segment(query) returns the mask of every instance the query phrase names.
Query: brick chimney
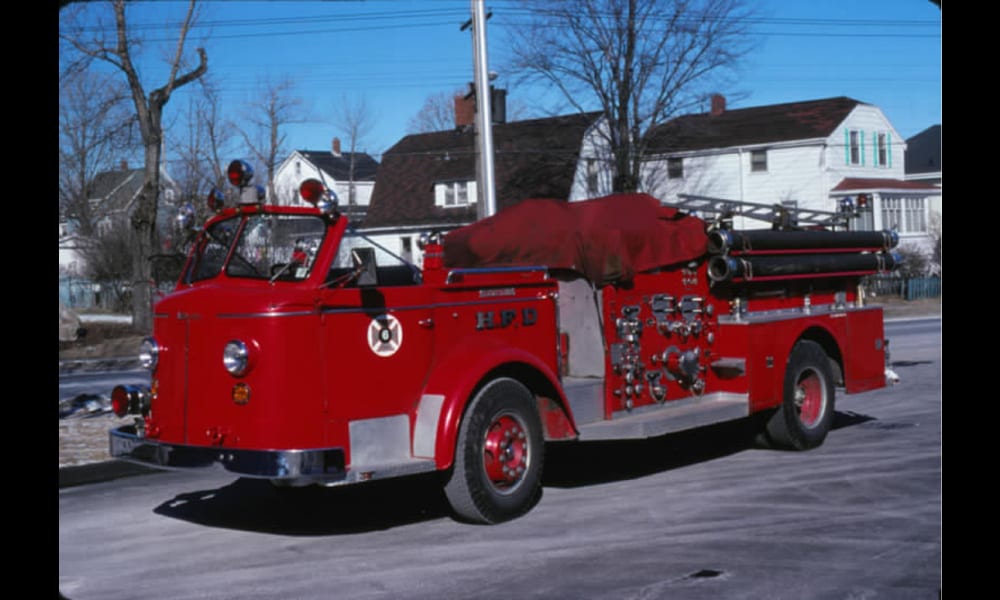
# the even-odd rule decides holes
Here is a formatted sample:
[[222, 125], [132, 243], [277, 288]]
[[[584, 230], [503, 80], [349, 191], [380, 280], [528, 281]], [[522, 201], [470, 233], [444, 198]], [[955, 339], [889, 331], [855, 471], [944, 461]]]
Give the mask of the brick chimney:
[[474, 125], [475, 121], [475, 115], [476, 109], [474, 95], [454, 95], [454, 101], [455, 123], [456, 128], [470, 127]]
[[726, 108], [726, 100], [724, 96], [720, 94], [713, 94], [711, 97], [711, 116], [718, 116], [725, 112]]
[[332, 152], [335, 157], [341, 157], [341, 141], [338, 137], [334, 137], [332, 141]]

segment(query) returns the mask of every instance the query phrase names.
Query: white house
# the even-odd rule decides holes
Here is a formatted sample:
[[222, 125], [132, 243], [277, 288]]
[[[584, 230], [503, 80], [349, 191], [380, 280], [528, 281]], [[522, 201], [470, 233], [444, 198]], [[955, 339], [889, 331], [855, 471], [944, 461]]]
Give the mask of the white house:
[[[88, 200], [93, 232], [98, 237], [120, 228], [130, 227], [129, 218], [136, 206], [144, 181], [144, 169], [130, 169], [124, 161], [117, 170], [108, 170], [97, 174], [88, 186]], [[98, 286], [87, 278], [87, 268], [84, 250], [91, 241], [77, 233], [78, 222], [60, 219], [59, 249], [60, 300], [69, 307], [89, 307], [94, 301], [93, 288]], [[160, 193], [157, 216], [157, 226], [164, 240], [168, 240], [177, 210], [176, 203], [180, 198], [179, 186], [161, 167], [160, 176]]]
[[352, 221], [361, 222], [371, 201], [378, 163], [366, 153], [342, 152], [340, 140], [334, 137], [330, 151], [298, 150], [291, 153], [276, 169], [274, 181], [275, 197], [268, 202], [279, 205], [305, 205], [298, 191], [301, 183], [310, 178], [319, 179], [337, 194], [342, 212], [349, 215]]
[[[642, 189], [668, 203], [676, 203], [683, 194], [773, 206], [778, 203], [786, 207], [828, 212], [840, 211], [842, 201], [855, 203], [859, 194], [867, 194], [868, 210], [851, 224], [856, 229], [896, 229], [907, 243], [923, 243], [927, 238], [932, 185], [903, 180], [906, 142], [877, 106], [844, 97], [727, 110], [724, 97], [715, 95], [709, 112], [678, 117], [651, 132], [649, 158], [642, 172]], [[607, 164], [607, 153], [602, 153], [598, 135], [592, 134], [581, 156], [573, 200], [608, 193], [611, 180], [601, 165]], [[736, 217], [734, 228], [769, 228], [769, 222]]]

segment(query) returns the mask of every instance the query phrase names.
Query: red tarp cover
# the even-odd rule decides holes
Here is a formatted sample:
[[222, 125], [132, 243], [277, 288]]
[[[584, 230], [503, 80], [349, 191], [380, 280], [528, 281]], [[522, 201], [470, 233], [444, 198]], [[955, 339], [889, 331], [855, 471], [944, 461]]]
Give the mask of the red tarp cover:
[[704, 220], [661, 206], [658, 200], [646, 194], [619, 194], [579, 202], [544, 199], [524, 200], [488, 218], [448, 233], [443, 242], [445, 266], [451, 268], [542, 265], [554, 269], [570, 269], [581, 273], [596, 284], [603, 285], [633, 278], [634, 274], [703, 257], [708, 247]]

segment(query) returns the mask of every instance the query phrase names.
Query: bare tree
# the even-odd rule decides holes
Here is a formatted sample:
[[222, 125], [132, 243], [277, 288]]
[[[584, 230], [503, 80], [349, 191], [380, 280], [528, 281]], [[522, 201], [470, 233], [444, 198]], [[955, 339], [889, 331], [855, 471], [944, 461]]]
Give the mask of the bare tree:
[[[421, 108], [408, 122], [407, 133], [413, 134], [452, 130], [456, 127], [454, 100], [455, 96], [463, 96], [469, 92], [465, 89], [460, 88], [451, 93], [443, 92], [428, 96]], [[508, 96], [506, 111], [507, 121], [514, 121], [526, 118], [532, 113], [532, 109], [523, 102]]]
[[[206, 201], [208, 192], [214, 187], [224, 191], [227, 184], [225, 169], [233, 155], [231, 149], [236, 133], [236, 126], [224, 117], [218, 91], [214, 84], [206, 77], [198, 81], [199, 92], [189, 98], [182, 127], [173, 129], [179, 134], [171, 136], [169, 146], [179, 159], [172, 173], [180, 188], [179, 206], [190, 204], [194, 215], [192, 224], [202, 223], [209, 217], [209, 211]], [[184, 254], [193, 240], [195, 231], [177, 222], [172, 231], [173, 243], [170, 251]]]
[[512, 29], [513, 68], [527, 80], [545, 83], [559, 91], [566, 103], [582, 113], [596, 106], [608, 125], [600, 134], [611, 151], [612, 190], [620, 192], [637, 191], [641, 185], [642, 165], [649, 149], [650, 133], [670, 119], [697, 106], [751, 47], [745, 0], [523, 0], [535, 16], [529, 26]]
[[376, 123], [376, 118], [365, 98], [361, 97], [350, 98], [344, 94], [339, 105], [335, 109], [335, 128], [346, 137], [349, 151], [348, 194], [348, 212], [352, 212], [357, 204], [355, 185], [356, 152], [358, 148], [372, 132]]
[[100, 293], [99, 304], [114, 311], [127, 311], [135, 287], [131, 285], [133, 265], [131, 257], [136, 233], [127, 226], [123, 225], [105, 231], [89, 240], [80, 250], [85, 262], [84, 272], [89, 279], [99, 286]]
[[450, 93], [442, 92], [428, 96], [421, 108], [408, 122], [407, 132], [412, 134], [433, 132], [449, 130], [455, 128], [454, 96], [467, 93], [462, 88]]
[[68, 69], [86, 68], [94, 60], [109, 64], [120, 72], [127, 82], [136, 112], [144, 153], [144, 183], [135, 208], [130, 218], [134, 237], [132, 250], [132, 302], [133, 324], [138, 331], [150, 330], [152, 326], [152, 290], [150, 257], [157, 246], [157, 217], [160, 186], [161, 154], [163, 150], [163, 109], [176, 90], [198, 79], [207, 72], [207, 54], [203, 48], [197, 48], [198, 64], [192, 67], [186, 58], [185, 47], [189, 30], [196, 17], [196, 0], [190, 0], [179, 28], [176, 45], [168, 61], [169, 70], [164, 84], [147, 92], [133, 59], [133, 52], [139, 48], [139, 40], [131, 35], [126, 10], [130, 3], [125, 0], [110, 0], [115, 25], [110, 29], [115, 35], [109, 40], [103, 28], [87, 27], [77, 19], [81, 10], [88, 10], [89, 4], [82, 4], [61, 9], [60, 39], [76, 51], [80, 60], [65, 63]]
[[61, 78], [59, 108], [59, 190], [61, 215], [76, 224], [78, 235], [89, 237], [94, 234], [94, 223], [102, 215], [94, 213], [100, 209], [90, 205], [91, 184], [99, 171], [109, 170], [121, 160], [126, 159], [139, 149], [138, 136], [134, 136], [135, 114], [128, 110], [128, 94], [121, 82], [106, 75], [84, 72], [73, 72]]
[[284, 126], [305, 120], [302, 99], [295, 95], [295, 83], [288, 77], [276, 81], [266, 77], [258, 86], [256, 97], [247, 110], [245, 120], [250, 126], [246, 128], [240, 128], [240, 134], [258, 163], [264, 166], [267, 176], [267, 193], [272, 202], [276, 200], [276, 191], [274, 187], [274, 177], [279, 161], [287, 152], [285, 145], [287, 135], [283, 130]]

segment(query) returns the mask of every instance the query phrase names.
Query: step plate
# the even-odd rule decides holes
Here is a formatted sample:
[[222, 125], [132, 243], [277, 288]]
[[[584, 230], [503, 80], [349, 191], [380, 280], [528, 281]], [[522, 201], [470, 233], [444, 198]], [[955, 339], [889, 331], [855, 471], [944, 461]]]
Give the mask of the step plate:
[[601, 421], [579, 426], [579, 437], [581, 441], [648, 438], [742, 418], [749, 416], [749, 396], [745, 394], [728, 393], [720, 392], [703, 396], [668, 402], [661, 405], [640, 407], [630, 412], [622, 411], [614, 414], [611, 420]]

